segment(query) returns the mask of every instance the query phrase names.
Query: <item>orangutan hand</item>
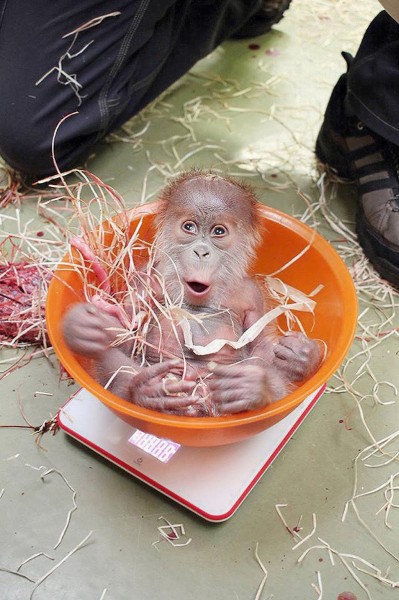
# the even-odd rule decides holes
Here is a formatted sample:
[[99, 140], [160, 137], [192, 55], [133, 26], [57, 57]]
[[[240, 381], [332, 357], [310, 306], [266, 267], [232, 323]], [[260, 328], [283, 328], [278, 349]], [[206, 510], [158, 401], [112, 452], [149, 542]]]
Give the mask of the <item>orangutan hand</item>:
[[238, 413], [244, 411], [259, 409], [285, 394], [285, 387], [280, 378], [276, 379], [270, 369], [254, 361], [246, 363], [227, 365], [217, 365], [212, 369], [213, 375], [205, 381], [211, 393], [211, 400], [219, 415]]
[[105, 352], [116, 338], [119, 330], [121, 330], [121, 325], [118, 319], [90, 303], [80, 303], [74, 305], [67, 313], [63, 321], [62, 327], [65, 340], [68, 346], [72, 351], [84, 356], [92, 358], [96, 357]]
[[319, 367], [321, 363], [323, 355], [321, 345], [315, 340], [311, 339], [299, 332], [291, 332], [279, 338], [278, 343], [274, 345], [273, 349], [274, 353], [273, 365], [284, 378], [289, 382], [299, 382], [309, 377], [315, 373]]
[[176, 377], [167, 377], [171, 370], [180, 364], [180, 361], [170, 360], [151, 365], [147, 367], [142, 367], [137, 374], [132, 377], [129, 386], [129, 399], [134, 403], [142, 407], [163, 412], [168, 412], [180, 414], [185, 414], [185, 408], [197, 402], [198, 398], [192, 393], [196, 384], [192, 381], [183, 380]]

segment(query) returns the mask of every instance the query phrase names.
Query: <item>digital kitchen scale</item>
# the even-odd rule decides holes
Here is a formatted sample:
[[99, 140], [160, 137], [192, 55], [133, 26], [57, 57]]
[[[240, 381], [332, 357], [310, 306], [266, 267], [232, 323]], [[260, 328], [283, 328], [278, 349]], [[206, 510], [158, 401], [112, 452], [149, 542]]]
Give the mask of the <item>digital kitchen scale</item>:
[[120, 419], [101, 402], [83, 388], [77, 392], [58, 413], [58, 423], [65, 432], [139, 479], [205, 519], [215, 522], [226, 520], [231, 517], [297, 429], [324, 391], [326, 385], [322, 385], [284, 419], [264, 431], [241, 442], [218, 447], [198, 448], [183, 446], [139, 431]]

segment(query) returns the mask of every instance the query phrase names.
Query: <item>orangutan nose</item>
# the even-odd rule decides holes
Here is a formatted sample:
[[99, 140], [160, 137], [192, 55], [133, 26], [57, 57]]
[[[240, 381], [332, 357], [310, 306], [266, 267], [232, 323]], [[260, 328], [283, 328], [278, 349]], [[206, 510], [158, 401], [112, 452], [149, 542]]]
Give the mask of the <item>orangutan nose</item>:
[[208, 258], [210, 255], [209, 249], [207, 245], [203, 243], [199, 244], [197, 244], [193, 249], [194, 253], [200, 260]]

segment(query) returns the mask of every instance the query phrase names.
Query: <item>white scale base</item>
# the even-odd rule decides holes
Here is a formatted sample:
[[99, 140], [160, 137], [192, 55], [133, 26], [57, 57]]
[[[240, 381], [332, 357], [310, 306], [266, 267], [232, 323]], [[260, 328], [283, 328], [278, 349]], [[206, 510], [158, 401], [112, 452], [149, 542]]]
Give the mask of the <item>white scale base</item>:
[[208, 448], [197, 448], [181, 446], [166, 464], [132, 444], [129, 440], [137, 430], [120, 419], [102, 403], [83, 388], [69, 400], [59, 412], [58, 419], [60, 426], [70, 435], [142, 481], [209, 521], [217, 522], [225, 520], [231, 517], [272, 462], [288, 441], [315, 404], [325, 389], [325, 384], [312, 394], [288, 416], [263, 432], [241, 442], [224, 446]]

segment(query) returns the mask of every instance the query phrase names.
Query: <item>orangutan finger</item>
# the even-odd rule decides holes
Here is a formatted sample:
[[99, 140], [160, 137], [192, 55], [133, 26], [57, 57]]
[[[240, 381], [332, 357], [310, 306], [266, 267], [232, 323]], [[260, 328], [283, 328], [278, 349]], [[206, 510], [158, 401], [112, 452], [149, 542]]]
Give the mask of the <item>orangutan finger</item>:
[[179, 380], [181, 381], [175, 381], [171, 379], [167, 380], [164, 379], [162, 385], [163, 390], [166, 391], [166, 395], [173, 395], [181, 393], [185, 393], [192, 392], [197, 384], [193, 381]]
[[179, 364], [179, 361], [173, 360], [169, 360], [161, 363], [156, 363], [147, 367], [143, 367], [137, 374], [134, 378], [134, 385], [136, 386], [141, 385], [154, 378], [160, 375], [166, 375], [171, 369]]
[[276, 357], [282, 360], [291, 360], [292, 358], [293, 353], [292, 349], [281, 345], [282, 344], [279, 344], [274, 347], [274, 353]]
[[199, 398], [191, 396], [161, 396], [159, 397], [146, 397], [144, 402], [140, 405], [146, 408], [163, 412], [168, 411], [172, 411], [180, 409], [185, 408], [199, 401]]

